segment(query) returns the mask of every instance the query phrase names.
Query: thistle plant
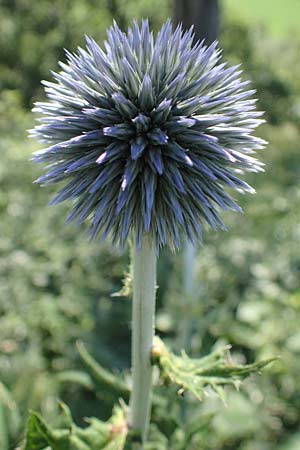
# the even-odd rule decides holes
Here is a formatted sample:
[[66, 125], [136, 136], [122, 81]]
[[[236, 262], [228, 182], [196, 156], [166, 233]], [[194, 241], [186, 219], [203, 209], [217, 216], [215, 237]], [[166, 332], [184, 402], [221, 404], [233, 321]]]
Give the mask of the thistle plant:
[[[226, 228], [220, 216], [221, 210], [242, 211], [232, 196], [233, 191], [255, 193], [253, 189], [240, 176], [245, 172], [262, 172], [262, 164], [253, 155], [264, 146], [265, 142], [252, 134], [261, 121], [262, 113], [256, 110], [254, 92], [248, 88], [249, 82], [242, 80], [238, 66], [230, 67], [221, 60], [221, 52], [216, 43], [206, 47], [204, 42], [193, 43], [193, 30], [183, 31], [180, 25], [173, 31], [171, 22], [167, 21], [155, 38], [146, 19], [140, 27], [136, 21], [124, 34], [115, 23], [108, 31], [103, 50], [91, 37], [86, 37], [86, 49], [79, 48], [75, 55], [66, 51], [67, 63], [60, 63], [61, 71], [53, 74], [54, 82], [43, 81], [48, 100], [37, 104], [35, 110], [40, 116], [40, 123], [31, 133], [48, 147], [34, 154], [34, 161], [46, 163], [46, 173], [36, 181], [42, 185], [62, 182], [62, 187], [51, 203], [56, 204], [69, 199], [73, 207], [66, 221], [87, 222], [89, 235], [93, 240], [99, 236], [123, 247], [130, 237], [133, 243], [132, 383], [128, 422], [130, 428], [146, 443], [151, 406], [152, 361], [157, 362], [161, 369], [168, 352], [162, 351], [164, 358], [160, 359], [157, 345], [151, 362], [154, 333], [156, 278], [156, 263], [160, 248], [168, 245], [173, 251], [179, 248], [186, 238], [194, 244], [201, 242], [204, 225], [216, 230]], [[206, 385], [203, 379], [199, 384]]]

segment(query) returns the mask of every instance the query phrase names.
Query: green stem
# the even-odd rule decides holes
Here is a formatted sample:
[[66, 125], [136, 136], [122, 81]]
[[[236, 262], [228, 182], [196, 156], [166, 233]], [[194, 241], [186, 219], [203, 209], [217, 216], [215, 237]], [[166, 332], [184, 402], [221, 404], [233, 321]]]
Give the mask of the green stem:
[[[134, 248], [133, 255], [133, 298], [132, 321], [132, 375], [133, 379], [132, 392], [130, 402], [130, 419], [132, 430], [137, 434], [141, 436], [143, 442], [146, 441], [150, 421], [151, 401], [152, 377], [151, 354], [151, 349], [153, 345], [155, 318], [156, 265], [157, 258], [155, 246], [151, 238], [146, 234], [142, 241], [141, 249]], [[136, 447], [142, 449], [142, 446]]]

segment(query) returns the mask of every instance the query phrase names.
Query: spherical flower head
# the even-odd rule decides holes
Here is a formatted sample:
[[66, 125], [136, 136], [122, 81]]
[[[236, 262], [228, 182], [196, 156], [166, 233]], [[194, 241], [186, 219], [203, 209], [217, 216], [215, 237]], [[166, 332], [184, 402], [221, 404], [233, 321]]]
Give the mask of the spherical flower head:
[[264, 146], [264, 141], [251, 134], [260, 123], [262, 113], [255, 110], [254, 90], [247, 90], [248, 82], [240, 79], [241, 71], [220, 61], [221, 52], [215, 43], [207, 47], [203, 42], [193, 43], [193, 29], [184, 32], [179, 25], [174, 32], [169, 20], [154, 39], [147, 20], [139, 26], [136, 21], [126, 34], [120, 31], [116, 23], [108, 30], [104, 50], [99, 47], [93, 39], [87, 37], [86, 50], [79, 48], [76, 54], [67, 53], [67, 64], [60, 63], [62, 71], [54, 74], [55, 82], [44, 82], [49, 102], [37, 103], [35, 111], [43, 115], [32, 133], [50, 146], [34, 155], [34, 161], [47, 163], [46, 174], [36, 180], [43, 185], [60, 182], [64, 185], [51, 203], [73, 200], [73, 207], [68, 219], [81, 223], [88, 220], [91, 237], [111, 235], [114, 242], [124, 245], [130, 233], [139, 245], [144, 233], [150, 233], [157, 248], [167, 244], [172, 248], [179, 248], [182, 235], [194, 242], [201, 240], [203, 224], [207, 223], [212, 229], [225, 228], [220, 216], [220, 210], [241, 210], [225, 188], [246, 192], [255, 192], [239, 175], [247, 171], [262, 171], [262, 165], [251, 155]]

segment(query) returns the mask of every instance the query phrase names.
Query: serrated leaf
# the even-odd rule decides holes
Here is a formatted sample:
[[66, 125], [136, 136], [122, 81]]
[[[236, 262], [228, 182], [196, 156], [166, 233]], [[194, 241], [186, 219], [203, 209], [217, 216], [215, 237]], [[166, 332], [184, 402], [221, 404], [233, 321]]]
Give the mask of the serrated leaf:
[[21, 420], [19, 410], [17, 405], [11, 393], [4, 384], [0, 382], [0, 449], [5, 450], [9, 448], [9, 437], [17, 434], [19, 430], [21, 424]]
[[133, 250], [133, 246], [131, 241], [130, 244], [130, 263], [128, 268], [124, 275], [124, 277], [122, 281], [123, 285], [121, 289], [119, 291], [112, 294], [111, 297], [126, 297], [130, 298], [132, 297], [133, 289], [133, 256], [132, 254]]
[[245, 365], [234, 365], [229, 356], [229, 347], [227, 347], [217, 350], [206, 356], [198, 359], [189, 358], [183, 351], [181, 356], [177, 356], [170, 351], [160, 339], [156, 337], [152, 352], [152, 357], [153, 363], [159, 367], [161, 377], [164, 383], [168, 384], [172, 383], [178, 385], [180, 395], [187, 391], [195, 395], [201, 401], [206, 389], [211, 387], [225, 402], [223, 387], [227, 385], [239, 386], [240, 382], [251, 374], [259, 371], [277, 358], [272, 358], [256, 362], [256, 363]]
[[150, 428], [149, 439], [147, 443], [145, 445], [145, 450], [166, 450], [168, 447], [168, 440], [166, 437], [159, 429], [155, 424], [151, 424]]
[[[45, 423], [36, 413], [32, 412], [29, 418], [27, 431], [26, 442], [24, 450], [42, 450], [48, 446], [48, 445], [52, 446], [53, 437], [56, 442], [60, 440], [60, 436], [53, 436], [53, 432]], [[63, 446], [58, 447], [62, 450]]]
[[1, 399], [0, 401], [0, 448], [4, 450], [8, 450], [9, 446], [9, 441], [8, 432], [6, 424], [4, 411], [4, 407], [2, 404]]
[[67, 407], [64, 407], [64, 412], [66, 428], [58, 430], [52, 429], [36, 412], [31, 412], [29, 419], [25, 445], [23, 450], [44, 450], [49, 447], [53, 450], [123, 450], [125, 445], [128, 431], [125, 411], [119, 407], [115, 408], [111, 419], [107, 422], [103, 422], [95, 418], [89, 419], [89, 426], [83, 429], [78, 427], [73, 423]]
[[119, 291], [112, 294], [111, 293], [111, 297], [132, 297], [132, 284], [133, 282], [131, 265], [129, 269], [127, 272], [126, 272], [122, 281], [123, 285], [121, 289]]
[[[63, 371], [57, 375], [57, 379], [61, 382], [76, 383], [88, 389], [94, 390], [100, 396], [103, 391], [110, 394], [115, 399], [120, 397], [126, 402], [129, 400], [131, 389], [122, 379], [101, 366], [87, 351], [84, 345], [81, 341], [77, 341], [77, 347], [78, 351], [89, 373], [87, 373], [80, 371]], [[160, 396], [153, 393], [153, 405], [160, 406], [164, 404], [164, 399]]]
[[183, 429], [178, 428], [174, 433], [172, 437], [172, 442], [176, 442], [176, 445], [174, 446], [174, 450], [186, 450], [190, 445], [193, 441], [196, 435], [201, 442], [201, 437], [208, 429], [210, 423], [211, 425], [214, 413], [202, 414], [198, 416], [192, 420], [190, 420], [185, 424]]
[[118, 377], [102, 367], [87, 351], [83, 343], [81, 342], [77, 342], [77, 348], [82, 360], [86, 366], [92, 379], [95, 383], [112, 391], [116, 395], [123, 398], [126, 402], [129, 399], [130, 391], [128, 386]]
[[94, 388], [94, 384], [90, 375], [82, 371], [72, 370], [68, 370], [60, 372], [56, 375], [56, 379], [61, 383], [75, 383], [89, 390], [91, 390]]

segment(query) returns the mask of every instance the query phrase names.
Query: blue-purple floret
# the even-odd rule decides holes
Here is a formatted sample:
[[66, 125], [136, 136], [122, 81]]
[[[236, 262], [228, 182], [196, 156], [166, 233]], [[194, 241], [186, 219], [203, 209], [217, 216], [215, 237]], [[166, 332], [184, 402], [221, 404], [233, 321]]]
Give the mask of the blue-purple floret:
[[150, 233], [158, 248], [166, 245], [178, 249], [183, 236], [194, 242], [201, 240], [203, 224], [207, 223], [212, 229], [225, 228], [220, 216], [220, 210], [241, 210], [225, 188], [229, 187], [240, 192], [255, 192], [246, 182], [240, 179], [240, 175], [247, 171], [255, 172], [262, 171], [262, 164], [251, 155], [264, 147], [264, 141], [251, 134], [261, 122], [262, 112], [256, 111], [253, 90], [248, 90], [248, 82], [241, 80], [239, 66], [229, 67], [220, 61], [221, 52], [215, 43], [207, 47], [203, 42], [193, 43], [193, 29], [183, 32], [180, 26], [173, 32], [170, 21], [166, 22], [155, 39], [149, 29], [148, 21], [143, 21], [140, 27], [136, 21], [125, 35], [115, 23], [108, 31], [104, 51], [88, 36], [86, 50], [79, 48], [76, 54], [67, 53], [67, 64], [60, 63], [62, 72], [53, 74], [55, 83], [44, 81], [48, 102], [36, 104], [35, 111], [42, 115], [32, 134], [50, 146], [34, 155], [34, 161], [47, 163], [46, 173], [36, 181], [43, 185], [59, 182], [65, 184], [53, 200], [53, 204], [70, 199], [74, 204], [67, 221], [75, 220], [80, 224], [88, 219], [91, 238], [110, 235], [115, 243], [124, 245], [129, 235], [133, 235], [138, 245], [144, 233]]

